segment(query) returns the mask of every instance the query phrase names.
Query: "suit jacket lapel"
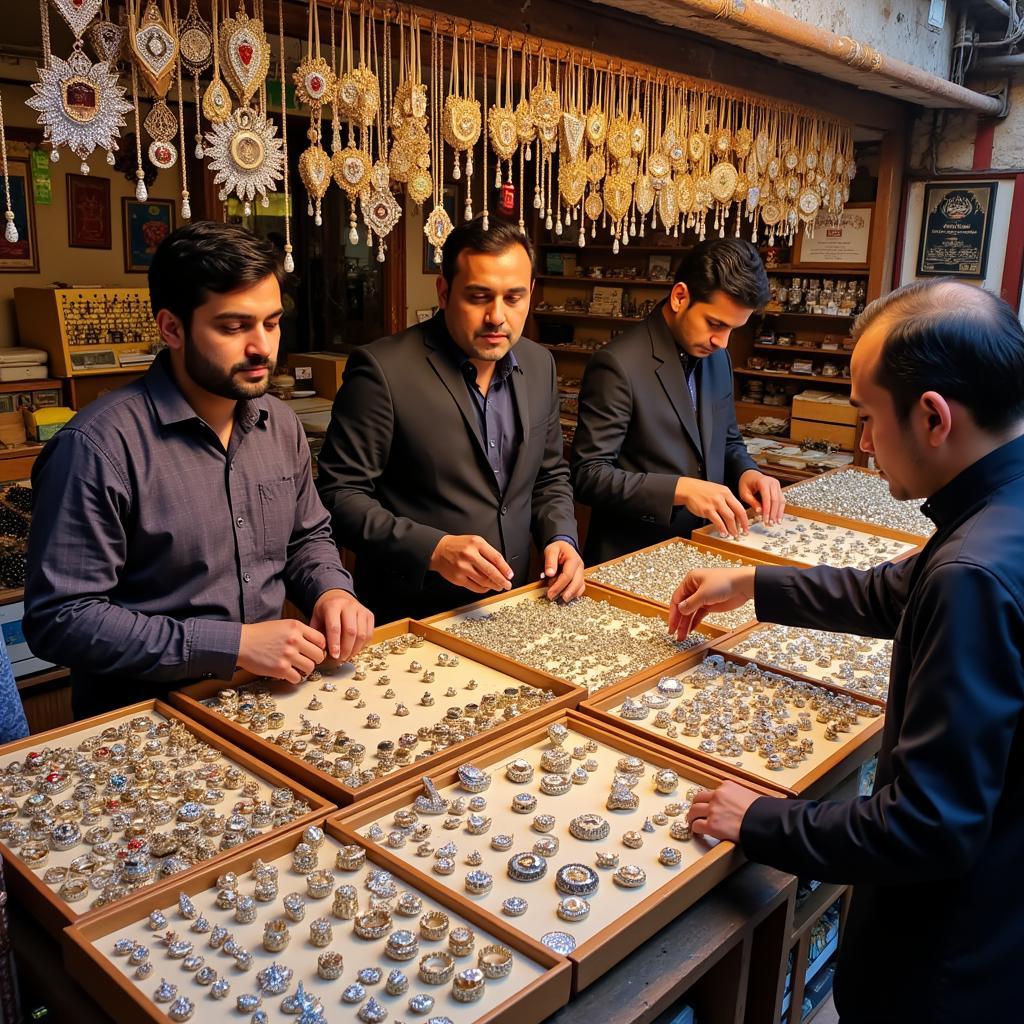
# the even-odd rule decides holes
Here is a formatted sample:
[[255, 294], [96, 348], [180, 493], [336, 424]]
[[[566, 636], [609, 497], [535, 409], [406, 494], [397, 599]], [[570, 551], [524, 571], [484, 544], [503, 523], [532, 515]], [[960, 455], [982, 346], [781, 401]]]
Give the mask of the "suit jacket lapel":
[[531, 425], [528, 385], [526, 374], [520, 362], [519, 369], [515, 370], [509, 375], [520, 426], [521, 436], [513, 466], [512, 472], [509, 477], [508, 490], [511, 491], [513, 483], [523, 467], [524, 458]]
[[666, 325], [659, 305], [647, 321], [652, 343], [652, 355], [659, 364], [656, 373], [679, 419], [696, 451], [702, 453], [701, 439], [693, 406], [680, 361], [679, 350]]
[[706, 455], [711, 452], [715, 424], [714, 413], [714, 400], [709, 397], [718, 393], [718, 389], [712, 383], [717, 371], [716, 353], [702, 360], [699, 371], [698, 391], [699, 397], [700, 427], [703, 450]]
[[444, 351], [439, 350], [428, 326], [424, 336], [428, 361], [458, 407], [467, 428], [474, 440], [479, 454], [486, 464], [487, 458], [479, 425], [479, 421], [464, 379], [459, 369]]

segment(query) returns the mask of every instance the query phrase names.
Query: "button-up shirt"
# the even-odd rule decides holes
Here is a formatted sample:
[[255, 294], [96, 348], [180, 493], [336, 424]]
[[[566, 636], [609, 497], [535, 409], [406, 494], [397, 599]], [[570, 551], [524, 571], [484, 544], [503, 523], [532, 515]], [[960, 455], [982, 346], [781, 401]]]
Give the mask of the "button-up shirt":
[[286, 595], [308, 614], [323, 591], [353, 588], [331, 537], [329, 518], [312, 484], [308, 445], [296, 416], [272, 397], [239, 402], [227, 451], [212, 428], [196, 414], [175, 383], [166, 352], [159, 356], [145, 377], [91, 404], [55, 436], [38, 459], [33, 472], [34, 512], [29, 544], [24, 632], [35, 654], [71, 668], [75, 715], [119, 706], [160, 693], [172, 684], [206, 676], [230, 677], [236, 666], [242, 624], [279, 618]]
[[520, 440], [517, 410], [510, 377], [514, 373], [523, 373], [511, 348], [496, 364], [490, 386], [485, 395], [479, 387], [477, 370], [467, 354], [455, 344], [446, 331], [441, 330], [445, 350], [462, 372], [469, 393], [472, 397], [487, 459], [494, 473], [499, 493], [504, 494], [514, 466]]

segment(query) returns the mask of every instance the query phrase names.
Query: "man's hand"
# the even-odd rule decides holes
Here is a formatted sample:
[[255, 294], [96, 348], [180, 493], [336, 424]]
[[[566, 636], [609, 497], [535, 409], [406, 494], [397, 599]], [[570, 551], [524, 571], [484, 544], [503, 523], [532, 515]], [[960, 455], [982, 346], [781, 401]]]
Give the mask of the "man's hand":
[[782, 522], [786, 503], [779, 481], [773, 477], [755, 470], [747, 470], [740, 476], [738, 484], [738, 493], [741, 500], [759, 512], [765, 525], [776, 525]]
[[726, 486], [707, 481], [682, 476], [677, 481], [674, 497], [674, 506], [684, 506], [692, 515], [708, 520], [721, 534], [735, 537], [750, 530], [746, 511], [741, 503]]
[[242, 625], [237, 665], [255, 675], [284, 680], [293, 684], [298, 683], [325, 659], [326, 639], [320, 631], [297, 620], [289, 619]]
[[755, 567], [738, 569], [710, 569], [689, 571], [676, 590], [670, 602], [669, 632], [674, 633], [679, 640], [683, 640], [703, 619], [708, 613], [729, 611], [740, 607], [754, 596]]
[[687, 815], [687, 820], [695, 835], [738, 842], [743, 819], [747, 810], [761, 795], [733, 782], [724, 782], [713, 791], [702, 790], [695, 795]]
[[449, 582], [477, 593], [509, 590], [514, 573], [501, 554], [482, 537], [474, 535], [447, 535], [439, 541], [431, 557], [429, 569], [438, 573]]
[[544, 553], [545, 567], [540, 579], [551, 581], [547, 591], [547, 598], [553, 601], [560, 598], [567, 603], [582, 595], [585, 588], [583, 560], [574, 546], [566, 541], [556, 541], [546, 546]]
[[374, 618], [372, 613], [359, 602], [353, 594], [340, 589], [331, 589], [320, 595], [313, 609], [310, 625], [326, 637], [328, 655], [333, 659], [342, 662], [349, 661], [362, 650], [368, 641], [374, 629]]

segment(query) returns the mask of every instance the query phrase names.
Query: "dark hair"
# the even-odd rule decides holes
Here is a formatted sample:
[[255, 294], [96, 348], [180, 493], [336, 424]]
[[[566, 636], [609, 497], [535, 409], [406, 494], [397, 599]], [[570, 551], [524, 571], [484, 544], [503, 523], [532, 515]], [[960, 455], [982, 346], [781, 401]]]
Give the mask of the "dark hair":
[[748, 241], [736, 238], [714, 238], [700, 243], [684, 255], [676, 271], [674, 283], [686, 283], [692, 302], [706, 302], [717, 289], [722, 291], [741, 306], [754, 309], [764, 306], [770, 298], [770, 290], [764, 266], [756, 247]]
[[272, 275], [282, 284], [285, 278], [281, 257], [272, 244], [237, 225], [207, 221], [199, 221], [176, 230], [163, 240], [154, 254], [148, 274], [151, 307], [155, 316], [162, 308], [171, 311], [189, 328], [194, 310], [206, 302], [210, 293], [223, 294], [248, 285], [255, 284]]
[[1024, 418], [1024, 330], [1014, 310], [1004, 300], [978, 287], [949, 277], [910, 283], [869, 304], [855, 322], [852, 334], [856, 340], [881, 317], [887, 318], [885, 337], [876, 369], [876, 382], [891, 393], [898, 418], [904, 421], [923, 393], [933, 391], [964, 406], [981, 429], [997, 433]]
[[534, 259], [533, 247], [528, 237], [511, 223], [493, 216], [488, 227], [484, 228], [482, 214], [454, 228], [445, 241], [442, 252], [441, 274], [450, 287], [456, 273], [458, 255], [464, 251], [487, 254], [500, 254], [517, 245], [525, 250], [530, 260], [532, 278]]

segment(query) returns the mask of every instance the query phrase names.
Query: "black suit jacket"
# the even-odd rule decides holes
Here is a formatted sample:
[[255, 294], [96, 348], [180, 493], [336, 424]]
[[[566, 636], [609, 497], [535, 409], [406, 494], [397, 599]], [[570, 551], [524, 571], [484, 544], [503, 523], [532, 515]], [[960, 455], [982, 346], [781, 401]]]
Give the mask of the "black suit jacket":
[[747, 811], [741, 831], [741, 845], [749, 857], [807, 877], [855, 884], [836, 982], [836, 1005], [844, 1024], [872, 1021], [927, 1024], [1018, 1019], [1021, 962], [1024, 957], [1024, 508], [1024, 437], [980, 460], [932, 497], [923, 510], [937, 525], [936, 533], [918, 556], [869, 570], [758, 568], [755, 579], [757, 616], [760, 620], [894, 638], [887, 712], [873, 796], [852, 801], [758, 800]]
[[446, 534], [479, 534], [501, 552], [514, 571], [514, 587], [527, 583], [531, 534], [541, 550], [556, 536], [577, 537], [568, 469], [564, 458], [554, 360], [546, 349], [524, 338], [514, 346], [521, 371], [510, 374], [522, 441], [505, 493], [501, 494], [485, 454], [477, 416], [464, 376], [442, 346], [447, 335], [442, 313], [432, 320], [351, 352], [319, 462], [318, 487], [332, 518], [336, 542], [356, 552], [360, 596], [381, 623], [405, 615], [429, 615], [476, 599], [481, 596], [450, 584], [427, 567], [438, 541]]
[[622, 334], [590, 359], [583, 380], [571, 463], [576, 499], [593, 507], [584, 558], [591, 565], [675, 536], [686, 536], [707, 522], [672, 504], [677, 481], [683, 475], [725, 484], [735, 489], [742, 472], [758, 468], [747, 453], [736, 424], [731, 361], [725, 349], [703, 359], [698, 369], [699, 426], [682, 368], [679, 349], [665, 323], [661, 303], [645, 321]]

